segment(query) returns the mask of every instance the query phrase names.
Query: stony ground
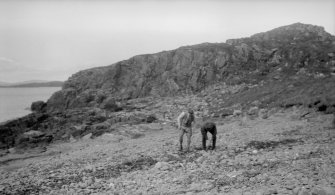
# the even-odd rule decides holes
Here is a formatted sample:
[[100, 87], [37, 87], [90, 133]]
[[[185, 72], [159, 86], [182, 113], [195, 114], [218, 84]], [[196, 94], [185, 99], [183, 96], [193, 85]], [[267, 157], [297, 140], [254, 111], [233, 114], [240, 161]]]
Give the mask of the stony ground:
[[85, 138], [64, 143], [56, 143], [48, 147], [45, 152], [36, 151], [35, 153], [10, 155], [0, 158], [0, 194], [307, 194], [335, 194], [335, 130], [331, 125], [332, 116], [314, 112], [303, 116], [308, 111], [304, 109], [291, 108], [274, 112], [266, 119], [255, 117], [238, 116], [216, 119], [218, 127], [218, 142], [216, 151], [205, 151], [201, 150], [200, 134], [198, 126], [194, 130], [194, 135], [192, 141], [192, 148], [190, 152], [178, 152], [178, 131], [171, 123], [165, 122], [136, 125], [120, 125], [115, 127], [116, 131], [93, 139]]

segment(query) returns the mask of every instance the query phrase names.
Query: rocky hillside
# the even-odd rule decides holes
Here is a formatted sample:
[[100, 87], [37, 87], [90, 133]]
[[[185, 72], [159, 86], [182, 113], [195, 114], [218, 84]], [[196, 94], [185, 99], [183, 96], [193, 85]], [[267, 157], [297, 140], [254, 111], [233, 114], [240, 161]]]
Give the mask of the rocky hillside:
[[104, 67], [100, 67], [81, 71], [71, 76], [65, 83], [62, 90], [54, 94], [48, 101], [48, 110], [60, 110], [69, 108], [92, 107], [104, 107], [109, 99], [122, 100], [150, 96], [170, 96], [185, 93], [196, 93], [216, 83], [225, 83], [231, 85], [242, 84], [257, 84], [270, 81], [281, 81], [293, 76], [302, 75], [313, 78], [324, 78], [335, 74], [335, 37], [325, 31], [323, 27], [298, 23], [280, 27], [267, 32], [256, 34], [247, 38], [227, 40], [226, 43], [205, 43], [197, 45], [181, 47], [174, 50], [161, 52], [154, 54], [141, 55]]
[[76, 73], [65, 82], [62, 90], [57, 92], [45, 103], [40, 101], [32, 104], [33, 114], [0, 125], [0, 150], [7, 154], [12, 147], [24, 149], [39, 145], [43, 146], [58, 140], [66, 141], [79, 138], [90, 134], [94, 138], [107, 132], [118, 131], [115, 125], [124, 124], [138, 125], [158, 121], [173, 123], [179, 112], [188, 108], [195, 110], [197, 118], [224, 118], [231, 115], [258, 114], [265, 115], [273, 108], [287, 108], [295, 106], [309, 107], [327, 113], [334, 113], [335, 106], [335, 37], [324, 31], [322, 27], [297, 23], [292, 25], [281, 27], [267, 32], [254, 35], [248, 38], [229, 40], [225, 43], [212, 44], [208, 43], [198, 45], [182, 47], [175, 50], [162, 52], [155, 54], [136, 56], [128, 60], [119, 62], [110, 66], [94, 68]]

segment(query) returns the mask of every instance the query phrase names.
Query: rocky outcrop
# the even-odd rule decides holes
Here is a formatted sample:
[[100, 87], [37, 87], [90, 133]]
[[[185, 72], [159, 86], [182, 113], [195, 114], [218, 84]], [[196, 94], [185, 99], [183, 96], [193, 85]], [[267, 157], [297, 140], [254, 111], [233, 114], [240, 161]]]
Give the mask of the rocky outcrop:
[[287, 77], [292, 76], [303, 69], [303, 74], [319, 76], [330, 76], [335, 65], [335, 37], [324, 31], [322, 27], [297, 23], [291, 25], [277, 28], [268, 32], [257, 34], [247, 38], [229, 40], [224, 43], [207, 43], [191, 46], [181, 47], [177, 49], [153, 54], [135, 56], [127, 60], [119, 62], [109, 66], [90, 69], [78, 72], [70, 77], [65, 83], [62, 90], [54, 94], [47, 102], [48, 110], [60, 110], [70, 108], [102, 106], [110, 97], [118, 101], [128, 99], [149, 96], [169, 96], [184, 93], [198, 92], [206, 87], [218, 82], [225, 82], [229, 84], [248, 83], [257, 83], [263, 80], [281, 80]]
[[81, 108], [79, 109], [70, 109], [63, 112], [52, 112], [48, 113], [34, 112], [28, 115], [5, 123], [0, 126], [0, 153], [2, 149], [6, 150], [13, 147], [30, 148], [38, 146], [42, 146], [54, 140], [68, 141], [72, 138], [80, 138], [88, 134], [91, 134], [93, 138], [101, 135], [107, 132], [115, 131], [115, 124], [129, 124], [134, 125], [144, 123], [151, 123], [157, 121], [158, 119], [153, 113], [146, 111], [139, 112], [128, 110], [120, 110], [116, 113], [114, 109], [86, 108]]
[[41, 124], [45, 122], [49, 117], [49, 115], [44, 113], [33, 113], [24, 117], [10, 121], [4, 124], [0, 125], [0, 149], [7, 149], [16, 145], [18, 143], [16, 143], [18, 136], [19, 136], [33, 129], [35, 129]]
[[45, 112], [46, 110], [46, 103], [43, 101], [35, 101], [37, 102], [33, 102], [31, 105], [31, 111], [36, 112]]

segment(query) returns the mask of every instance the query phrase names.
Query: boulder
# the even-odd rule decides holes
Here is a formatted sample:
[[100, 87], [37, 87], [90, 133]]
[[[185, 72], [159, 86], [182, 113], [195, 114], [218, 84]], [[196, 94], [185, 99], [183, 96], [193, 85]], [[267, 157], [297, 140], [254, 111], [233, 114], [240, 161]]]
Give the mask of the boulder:
[[7, 150], [9, 151], [8, 152], [12, 154], [16, 152], [15, 149], [16, 148], [11, 148]]
[[233, 113], [234, 116], [238, 116], [242, 115], [242, 111], [240, 110], [234, 110]]
[[255, 107], [251, 107], [248, 111], [247, 113], [250, 115], [257, 116], [258, 114], [259, 109], [256, 105]]
[[87, 134], [81, 138], [84, 140], [88, 140], [92, 138], [92, 133], [89, 133]]
[[268, 117], [268, 113], [266, 109], [260, 109], [258, 115], [259, 113], [259, 117], [263, 119], [267, 119]]
[[111, 131], [110, 126], [111, 128], [111, 123], [107, 122], [103, 122], [101, 123], [95, 124], [91, 126], [92, 134], [93, 137], [97, 137], [107, 132], [110, 132]]
[[36, 138], [41, 137], [45, 135], [46, 134], [40, 131], [32, 130], [29, 131], [24, 133], [23, 135], [26, 137]]
[[147, 115], [146, 121], [147, 123], [151, 123], [157, 120], [157, 117], [154, 115], [149, 115], [148, 117]]
[[221, 112], [220, 115], [222, 118], [232, 115], [233, 115], [234, 111], [230, 109], [224, 109], [219, 112]]
[[213, 114], [212, 112], [211, 117], [216, 118], [221, 117], [219, 116], [223, 117], [225, 116], [217, 112], [214, 113]]
[[31, 106], [31, 111], [36, 112], [45, 112], [46, 110], [46, 106], [47, 104], [43, 101], [36, 101], [32, 103]]
[[170, 164], [166, 162], [157, 162], [154, 167], [155, 169], [163, 171], [171, 169], [170, 168]]
[[117, 103], [115, 99], [111, 97], [110, 97], [106, 99], [103, 103], [102, 107], [107, 110], [110, 111], [114, 112], [121, 111], [122, 109]]
[[89, 126], [87, 125], [75, 125], [77, 126], [73, 126], [70, 128], [71, 136], [76, 137], [74, 138], [80, 137], [85, 133]]

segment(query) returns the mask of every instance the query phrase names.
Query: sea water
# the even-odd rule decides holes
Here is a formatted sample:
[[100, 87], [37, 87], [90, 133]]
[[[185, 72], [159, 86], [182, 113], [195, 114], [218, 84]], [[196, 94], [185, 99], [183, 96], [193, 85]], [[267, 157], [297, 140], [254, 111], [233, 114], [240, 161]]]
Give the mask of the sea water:
[[55, 92], [62, 89], [59, 87], [37, 87], [35, 88], [0, 88], [0, 123], [8, 120], [16, 118], [21, 117], [30, 113], [31, 113], [30, 108], [32, 102], [41, 100], [46, 102], [50, 96]]

